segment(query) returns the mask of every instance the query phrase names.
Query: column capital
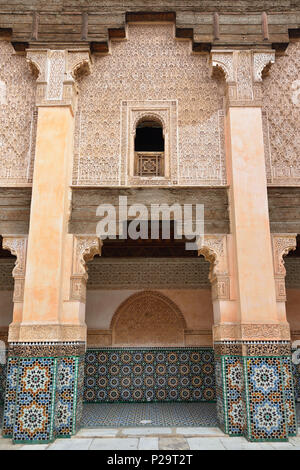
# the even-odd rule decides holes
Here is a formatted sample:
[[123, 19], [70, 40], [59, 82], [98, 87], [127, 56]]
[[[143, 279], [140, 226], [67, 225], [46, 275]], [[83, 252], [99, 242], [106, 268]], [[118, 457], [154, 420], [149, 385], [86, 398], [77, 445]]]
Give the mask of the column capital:
[[78, 92], [76, 81], [78, 78], [91, 72], [91, 57], [89, 49], [72, 49], [62, 50], [40, 49], [27, 49], [26, 54], [27, 60], [34, 76], [36, 77], [37, 83], [36, 104], [38, 107], [43, 106], [69, 106], [74, 114], [76, 107], [76, 100]]
[[23, 302], [24, 292], [25, 273], [26, 267], [26, 259], [28, 236], [26, 235], [3, 235], [3, 248], [11, 252], [16, 258], [15, 266], [12, 272], [12, 275], [14, 279], [14, 291], [13, 302]]
[[267, 70], [275, 61], [275, 51], [271, 50], [241, 50], [217, 49], [211, 51], [211, 64], [212, 76], [218, 70], [222, 70], [227, 84], [227, 104], [230, 106], [241, 106], [245, 107], [252, 106], [261, 106], [261, 98], [262, 96], [261, 85], [263, 77], [263, 72]]

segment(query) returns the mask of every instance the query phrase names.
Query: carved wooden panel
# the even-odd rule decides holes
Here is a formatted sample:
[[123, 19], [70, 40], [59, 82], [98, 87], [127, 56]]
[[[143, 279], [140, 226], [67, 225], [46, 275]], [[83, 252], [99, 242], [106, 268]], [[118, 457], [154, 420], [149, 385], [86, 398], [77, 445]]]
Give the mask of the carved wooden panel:
[[121, 148], [127, 145], [126, 140], [130, 136], [121, 134], [122, 124], [121, 102], [129, 100], [143, 101], [147, 100], [162, 101], [178, 100], [178, 108], [176, 140], [178, 155], [177, 163], [179, 170], [175, 184], [221, 185], [225, 183], [224, 158], [224, 134], [222, 102], [222, 88], [210, 76], [208, 57], [203, 55], [192, 55], [190, 42], [175, 41], [173, 24], [155, 25], [132, 25], [128, 25], [128, 40], [120, 42], [111, 42], [111, 55], [95, 57], [92, 74], [80, 81], [79, 106], [76, 121], [74, 179], [75, 185], [117, 185], [121, 182], [126, 166], [121, 164]]

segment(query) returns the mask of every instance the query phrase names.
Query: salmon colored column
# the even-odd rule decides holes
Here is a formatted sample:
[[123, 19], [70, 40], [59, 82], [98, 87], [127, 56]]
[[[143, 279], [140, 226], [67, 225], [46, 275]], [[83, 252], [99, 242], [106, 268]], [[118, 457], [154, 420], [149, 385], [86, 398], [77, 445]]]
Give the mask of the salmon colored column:
[[[286, 321], [278, 311], [276, 299], [272, 247], [269, 222], [268, 206], [261, 105], [261, 88], [262, 76], [266, 66], [274, 61], [274, 52], [270, 50], [264, 51], [242, 51], [214, 50], [212, 54], [212, 66], [223, 70], [227, 84], [226, 109], [226, 164], [229, 189], [229, 200], [232, 242], [230, 249], [230, 258], [233, 262], [231, 281], [231, 287], [237, 297], [237, 315], [228, 316], [227, 312], [223, 314], [224, 321], [217, 339], [289, 339], [289, 327]], [[220, 325], [222, 324], [222, 314], [220, 314]], [[227, 326], [231, 323], [231, 331]]]
[[63, 291], [65, 273], [69, 273], [73, 258], [68, 249], [68, 226], [71, 198], [71, 183], [73, 152], [74, 118], [77, 96], [76, 79], [82, 68], [86, 74], [89, 69], [90, 59], [88, 51], [44, 50], [30, 50], [26, 53], [33, 72], [37, 77], [37, 97], [38, 119], [29, 233], [28, 238], [26, 271], [22, 317], [20, 322], [15, 322], [10, 326], [9, 341], [44, 341], [85, 340], [84, 318], [76, 313], [73, 318], [69, 317], [67, 330], [63, 322]]

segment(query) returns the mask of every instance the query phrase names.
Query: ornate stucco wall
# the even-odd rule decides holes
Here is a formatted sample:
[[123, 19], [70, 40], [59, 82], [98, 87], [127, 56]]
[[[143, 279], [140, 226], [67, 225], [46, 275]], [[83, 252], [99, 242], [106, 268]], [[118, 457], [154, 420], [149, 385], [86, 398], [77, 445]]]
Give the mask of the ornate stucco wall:
[[277, 185], [300, 185], [300, 162], [299, 158], [300, 138], [299, 130], [300, 114], [300, 82], [299, 78], [300, 62], [300, 42], [290, 43], [286, 51], [285, 55], [278, 57], [272, 66], [267, 77], [263, 80], [263, 100], [264, 134], [266, 163], [268, 184]]
[[35, 144], [36, 115], [35, 110], [35, 81], [26, 62], [25, 57], [17, 56], [10, 42], [4, 41], [0, 41], [0, 154], [0, 185], [16, 185], [32, 182], [33, 159]]
[[[171, 146], [172, 162], [175, 178], [170, 184], [178, 184], [221, 185], [225, 183], [224, 160], [223, 114], [221, 92], [216, 81], [210, 77], [209, 55], [196, 55], [192, 54], [190, 41], [177, 41], [173, 24], [154, 25], [132, 25], [128, 25], [128, 41], [111, 43], [111, 55], [95, 56], [92, 74], [80, 82], [79, 107], [76, 124], [75, 138], [74, 185], [118, 185], [122, 179], [121, 164], [127, 157], [127, 141], [133, 130], [122, 127], [122, 103], [132, 100], [150, 101], [165, 100], [174, 101], [177, 115], [170, 125], [176, 128]], [[151, 103], [143, 105], [145, 114]]]

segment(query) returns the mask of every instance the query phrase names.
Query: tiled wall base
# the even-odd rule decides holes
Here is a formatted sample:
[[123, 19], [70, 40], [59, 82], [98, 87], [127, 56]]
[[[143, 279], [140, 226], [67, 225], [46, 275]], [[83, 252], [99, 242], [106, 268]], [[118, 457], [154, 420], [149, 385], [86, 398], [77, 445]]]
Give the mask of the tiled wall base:
[[[216, 387], [218, 420], [222, 429], [229, 435], [244, 435], [249, 441], [282, 441], [287, 440], [289, 436], [294, 436], [297, 432], [296, 416], [292, 370], [291, 355], [278, 356], [268, 355], [268, 348], [266, 348], [266, 355], [257, 356], [253, 355], [243, 355], [242, 351], [247, 353], [247, 345], [231, 345], [230, 351], [227, 344], [223, 348], [218, 346], [216, 350]], [[248, 353], [251, 354], [251, 348], [248, 348]]]
[[[294, 381], [295, 398], [297, 402], [300, 402], [300, 354], [300, 350], [298, 347], [297, 353], [295, 349], [294, 351], [293, 349], [292, 354], [294, 357], [295, 361], [292, 361], [292, 370]], [[299, 362], [298, 365], [294, 362]]]
[[[50, 442], [57, 437], [69, 437], [75, 433], [80, 421], [82, 409], [83, 361], [83, 353], [84, 345], [71, 343], [40, 345], [32, 344], [31, 349], [27, 342], [25, 347], [20, 344], [16, 345], [10, 350], [7, 368], [6, 396], [4, 409], [3, 436], [12, 438], [13, 442], [40, 443]], [[75, 355], [61, 356], [65, 353], [71, 353]], [[29, 356], [31, 351], [31, 357], [23, 357], [25, 353]]]
[[215, 393], [214, 354], [212, 348], [161, 348], [127, 349], [107, 348], [105, 349], [91, 349], [87, 351], [85, 362], [84, 401], [90, 403], [119, 402], [164, 402], [171, 401], [176, 402], [185, 401], [215, 401]]

